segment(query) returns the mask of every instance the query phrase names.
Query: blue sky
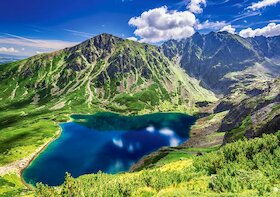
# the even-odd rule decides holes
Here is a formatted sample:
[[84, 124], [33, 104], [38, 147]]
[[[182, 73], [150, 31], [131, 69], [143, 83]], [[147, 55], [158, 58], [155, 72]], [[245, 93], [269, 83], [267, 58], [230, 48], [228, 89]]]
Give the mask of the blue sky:
[[157, 43], [170, 39], [179, 39], [190, 36], [197, 31], [204, 33], [215, 31], [223, 30], [238, 34], [244, 37], [249, 37], [262, 35], [267, 36], [271, 36], [280, 35], [280, 0], [167, 0], [60, 0], [10, 0], [0, 2], [0, 53], [29, 56], [44, 52], [54, 51], [65, 47], [74, 45], [95, 35], [102, 33], [110, 33], [120, 37], [133, 39], [144, 42]]

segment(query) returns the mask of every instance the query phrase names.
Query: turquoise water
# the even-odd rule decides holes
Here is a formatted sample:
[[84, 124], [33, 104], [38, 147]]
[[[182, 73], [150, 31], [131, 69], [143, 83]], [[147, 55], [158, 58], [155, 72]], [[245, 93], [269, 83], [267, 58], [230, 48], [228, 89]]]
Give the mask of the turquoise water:
[[59, 185], [63, 183], [66, 172], [70, 172], [73, 177], [77, 177], [84, 174], [95, 173], [99, 171], [110, 173], [116, 173], [129, 170], [129, 168], [143, 156], [152, 152], [163, 146], [177, 146], [188, 138], [190, 126], [195, 122], [195, 118], [185, 114], [175, 113], [159, 113], [133, 117], [123, 116], [111, 113], [98, 113], [93, 115], [73, 115], [74, 122], [60, 124], [62, 131], [61, 136], [49, 145], [30, 165], [23, 173], [23, 177], [26, 182], [32, 184], [39, 182], [54, 186]]

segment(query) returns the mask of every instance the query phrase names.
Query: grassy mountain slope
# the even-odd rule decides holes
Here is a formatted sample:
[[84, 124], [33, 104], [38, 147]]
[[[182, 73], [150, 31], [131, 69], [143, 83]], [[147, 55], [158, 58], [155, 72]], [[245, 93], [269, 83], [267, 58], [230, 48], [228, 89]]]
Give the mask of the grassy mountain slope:
[[25, 58], [27, 57], [17, 56], [11, 55], [1, 54], [0, 52], [0, 65], [2, 64], [6, 64], [12, 62], [18, 61]]
[[200, 87], [197, 81], [187, 76], [180, 68], [173, 65], [153, 46], [122, 39], [107, 34], [103, 34], [74, 47], [53, 53], [40, 55], [18, 62], [0, 66], [0, 82], [3, 90], [0, 94], [1, 104], [2, 108], [12, 107], [14, 105], [21, 105], [23, 106], [31, 104], [41, 106], [45, 105], [51, 109], [73, 108], [77, 107], [87, 109], [99, 108], [109, 110], [123, 112], [136, 112], [145, 109], [155, 110], [156, 107], [168, 102], [173, 107], [184, 105], [187, 110], [194, 110], [194, 104], [196, 101], [215, 100], [214, 94]]

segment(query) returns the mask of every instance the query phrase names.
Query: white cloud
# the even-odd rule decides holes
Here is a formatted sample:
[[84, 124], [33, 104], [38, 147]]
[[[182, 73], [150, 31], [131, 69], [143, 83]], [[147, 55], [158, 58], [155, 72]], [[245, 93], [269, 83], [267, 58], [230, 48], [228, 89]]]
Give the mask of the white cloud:
[[249, 37], [261, 36], [270, 37], [276, 36], [280, 35], [280, 24], [273, 23], [269, 23], [268, 25], [262, 28], [252, 29], [253, 28], [248, 28], [241, 31], [240, 31], [239, 35], [246, 38]]
[[139, 40], [135, 37], [129, 37], [126, 39], [133, 41], [137, 41]]
[[267, 22], [274, 23], [279, 23], [280, 21], [280, 19], [272, 19], [274, 20], [270, 20]]
[[195, 32], [193, 27], [196, 21], [196, 18], [194, 14], [188, 11], [169, 11], [166, 6], [161, 7], [153, 9], [144, 12], [138, 17], [134, 17], [129, 20], [129, 25], [134, 26], [137, 28], [134, 32], [134, 34], [140, 37], [142, 42], [150, 42], [154, 43], [164, 41], [171, 39], [180, 39], [192, 36]]
[[235, 34], [235, 31], [236, 29], [230, 25], [227, 25], [225, 26], [218, 31], [222, 32], [225, 31], [231, 33], [231, 34]]
[[0, 47], [2, 44], [2, 46], [21, 49], [19, 55], [27, 56], [36, 55], [37, 53], [36, 54], [37, 51], [44, 52], [44, 53], [62, 49], [76, 45], [79, 43], [74, 42], [58, 40], [49, 40], [35, 39], [31, 39], [15, 35], [5, 33], [4, 36], [0, 36]]
[[253, 4], [246, 9], [249, 9], [256, 10], [270, 6], [275, 5], [280, 2], [280, 0], [263, 0], [258, 2], [252, 3]]
[[206, 6], [206, 0], [191, 0], [187, 7], [189, 10], [190, 11], [193, 13], [202, 13], [203, 9], [202, 10], [201, 6]]
[[71, 33], [76, 36], [88, 38], [92, 38], [94, 35], [94, 34], [86, 32], [78, 31], [70, 29], [63, 29], [66, 31]]
[[228, 22], [231, 23], [241, 20], [242, 19], [243, 19], [259, 15], [260, 17], [261, 13], [260, 11], [249, 11], [251, 12], [246, 12], [235, 16], [231, 21]]
[[197, 30], [201, 30], [205, 29], [212, 30], [218, 30], [222, 28], [222, 27], [226, 25], [226, 22], [224, 21], [219, 21], [211, 22], [208, 20], [204, 21], [206, 22], [201, 23], [197, 22], [196, 27]]
[[0, 47], [0, 52], [9, 53], [18, 53], [18, 49], [17, 51], [16, 49], [12, 47], [10, 48], [4, 47]]
[[36, 40], [30, 39], [12, 38], [0, 38], [0, 44], [8, 44], [20, 46], [29, 47], [36, 47], [46, 49], [50, 49], [57, 50], [72, 46], [76, 45], [77, 44], [76, 42], [72, 42], [57, 40]]

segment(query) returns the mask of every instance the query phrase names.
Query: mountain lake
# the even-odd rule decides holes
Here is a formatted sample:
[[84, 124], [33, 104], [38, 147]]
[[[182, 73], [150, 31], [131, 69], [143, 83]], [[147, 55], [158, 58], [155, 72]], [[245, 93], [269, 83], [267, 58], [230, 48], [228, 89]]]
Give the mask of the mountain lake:
[[100, 171], [113, 174], [116, 173], [128, 171], [132, 165], [144, 156], [164, 146], [177, 146], [188, 139], [190, 127], [195, 123], [196, 118], [183, 113], [159, 113], [137, 116], [124, 116], [112, 113], [105, 112], [101, 112], [93, 115], [71, 115], [72, 122], [65, 123], [61, 123], [60, 126], [62, 128], [61, 135], [47, 146], [30, 164], [23, 172], [22, 176], [26, 183], [34, 185], [39, 182], [52, 186], [56, 186], [62, 184], [64, 180], [66, 172], [69, 172], [74, 178], [85, 174], [96, 173]]

